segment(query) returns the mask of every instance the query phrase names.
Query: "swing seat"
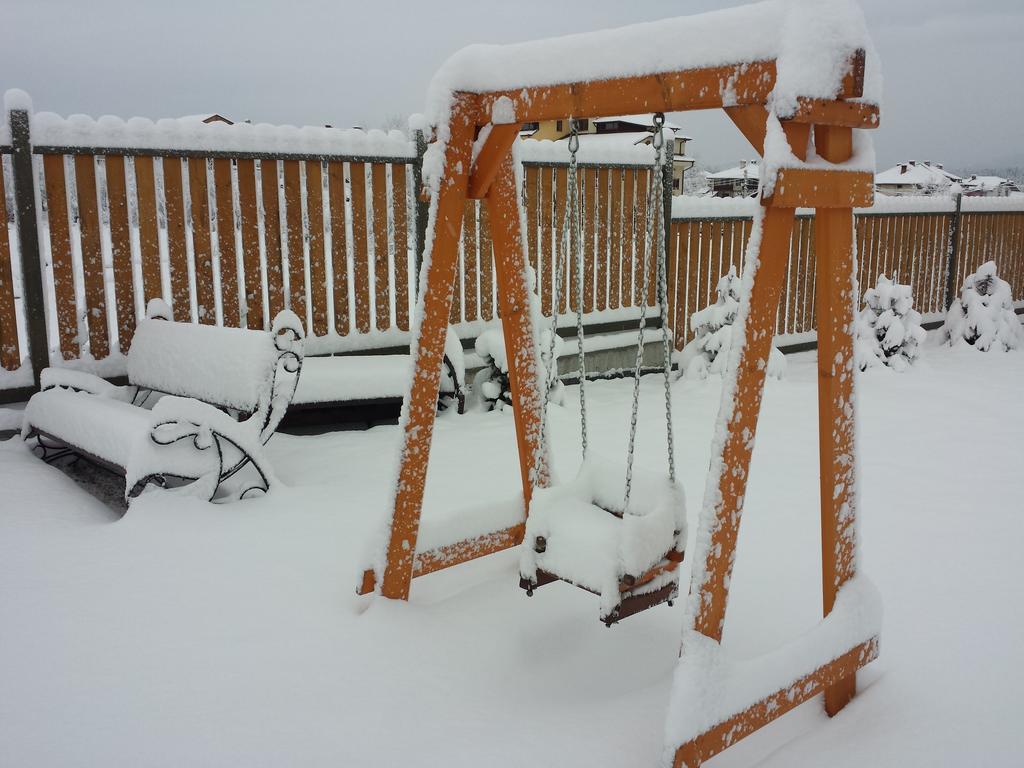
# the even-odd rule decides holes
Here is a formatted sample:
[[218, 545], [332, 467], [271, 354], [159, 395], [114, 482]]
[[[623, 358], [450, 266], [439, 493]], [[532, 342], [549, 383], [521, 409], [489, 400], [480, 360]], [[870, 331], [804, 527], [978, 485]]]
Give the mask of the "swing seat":
[[623, 510], [622, 469], [603, 460], [586, 459], [575, 480], [567, 484], [536, 491], [531, 502], [520, 562], [520, 586], [531, 595], [534, 589], [559, 579], [600, 596], [600, 620], [607, 625], [660, 603], [672, 601], [678, 594], [678, 564], [682, 561], [686, 538], [685, 500], [682, 485], [656, 473], [634, 470], [629, 510]]

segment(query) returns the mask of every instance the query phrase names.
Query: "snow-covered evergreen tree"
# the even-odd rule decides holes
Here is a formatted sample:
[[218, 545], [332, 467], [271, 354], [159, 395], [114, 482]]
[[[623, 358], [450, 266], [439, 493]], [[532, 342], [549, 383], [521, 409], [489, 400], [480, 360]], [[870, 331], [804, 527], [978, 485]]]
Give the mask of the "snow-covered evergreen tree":
[[1024, 330], [1018, 317], [1014, 311], [1011, 286], [998, 276], [995, 261], [988, 261], [965, 279], [959, 298], [954, 300], [948, 311], [943, 327], [945, 341], [954, 346], [963, 341], [982, 351], [996, 350], [1005, 351], [1017, 348], [1024, 342]]
[[[508, 363], [502, 321], [497, 318], [477, 337], [474, 348], [484, 363], [484, 367], [474, 375], [473, 389], [487, 410], [499, 409], [512, 404], [508, 371]], [[537, 361], [539, 374], [544, 377], [548, 369], [548, 358], [551, 347], [551, 318], [543, 316], [539, 296], [534, 292], [530, 292], [530, 314], [538, 338]], [[562, 403], [562, 387], [557, 368], [557, 361], [564, 343], [560, 336], [554, 335], [554, 358], [551, 362], [548, 384], [550, 401]], [[532, 268], [527, 267], [529, 284], [536, 285]]]
[[[716, 303], [691, 315], [691, 324], [696, 337], [680, 351], [673, 355], [673, 361], [677, 363], [681, 375], [687, 378], [706, 379], [709, 373], [721, 374], [725, 368], [732, 342], [733, 324], [736, 318], [741, 297], [742, 284], [734, 266], [730, 266], [729, 272], [720, 279], [716, 288], [718, 296]], [[786, 359], [777, 348], [771, 347], [766, 374], [777, 379], [783, 378], [786, 370]]]
[[913, 308], [912, 286], [899, 284], [881, 274], [878, 278], [876, 286], [866, 291], [864, 297], [865, 306], [856, 319], [855, 360], [860, 370], [866, 370], [871, 367], [886, 366], [898, 371], [906, 370], [917, 358], [926, 335], [921, 325], [921, 314]]
[[[509, 380], [507, 354], [501, 320], [495, 320], [476, 338], [475, 347], [485, 366], [474, 375], [473, 389], [479, 396], [487, 410], [500, 409], [512, 403]], [[556, 334], [555, 357], [548, 385], [551, 390], [550, 400], [560, 404], [562, 385], [557, 374], [557, 358], [564, 342]], [[539, 367], [540, 376], [545, 376], [548, 355], [550, 347], [550, 328], [546, 323], [540, 332]]]

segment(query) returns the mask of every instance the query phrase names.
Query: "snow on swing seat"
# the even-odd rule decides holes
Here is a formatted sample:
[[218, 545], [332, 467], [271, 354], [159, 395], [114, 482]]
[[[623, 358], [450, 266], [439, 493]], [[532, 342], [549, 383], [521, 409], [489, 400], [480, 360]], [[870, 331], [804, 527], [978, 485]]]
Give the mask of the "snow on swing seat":
[[[531, 502], [520, 566], [522, 579], [538, 584], [538, 573], [546, 573], [600, 595], [602, 620], [612, 615], [621, 601], [623, 578], [631, 577], [638, 582], [634, 593], [666, 587], [666, 578], [660, 577], [644, 584], [641, 577], [665, 562], [668, 552], [683, 552], [686, 539], [685, 495], [681, 485], [656, 472], [634, 469], [629, 509], [623, 512], [624, 474], [621, 466], [588, 456], [573, 482], [536, 491]], [[673, 584], [678, 578], [673, 568], [665, 571]], [[538, 547], [538, 537], [544, 540]]]

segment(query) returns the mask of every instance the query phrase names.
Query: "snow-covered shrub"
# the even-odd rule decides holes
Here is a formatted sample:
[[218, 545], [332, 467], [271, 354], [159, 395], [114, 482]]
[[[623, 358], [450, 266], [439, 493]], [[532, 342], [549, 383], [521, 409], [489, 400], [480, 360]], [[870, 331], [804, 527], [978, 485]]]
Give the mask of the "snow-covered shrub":
[[864, 296], [865, 305], [856, 320], [855, 353], [856, 365], [863, 371], [876, 366], [887, 366], [898, 371], [906, 370], [917, 358], [926, 335], [921, 325], [921, 314], [913, 309], [912, 286], [899, 284], [881, 274], [878, 279], [875, 287], [867, 290]]
[[988, 261], [965, 279], [959, 298], [954, 300], [948, 311], [943, 327], [944, 341], [954, 346], [963, 341], [982, 351], [994, 349], [1004, 351], [1017, 348], [1024, 340], [1020, 321], [1014, 311], [1010, 284], [998, 277], [995, 261]]
[[[512, 403], [509, 381], [507, 352], [501, 320], [495, 320], [476, 338], [475, 349], [486, 365], [474, 376], [473, 389], [485, 405], [487, 410], [500, 409]], [[564, 343], [556, 333], [555, 340], [555, 358], [551, 366], [551, 376], [548, 382], [551, 400], [560, 403], [562, 398], [562, 385], [557, 374], [557, 359]], [[545, 375], [551, 339], [550, 322], [545, 321], [539, 334], [540, 346], [538, 353], [540, 375]]]
[[[716, 303], [691, 315], [691, 324], [696, 337], [680, 351], [673, 354], [673, 362], [677, 363], [681, 375], [687, 378], [704, 379], [711, 373], [720, 374], [724, 372], [732, 341], [733, 324], [736, 318], [741, 297], [741, 281], [732, 265], [728, 273], [719, 280], [716, 289], [718, 296]], [[777, 379], [783, 378], [786, 370], [786, 359], [777, 348], [771, 347], [766, 374]]]

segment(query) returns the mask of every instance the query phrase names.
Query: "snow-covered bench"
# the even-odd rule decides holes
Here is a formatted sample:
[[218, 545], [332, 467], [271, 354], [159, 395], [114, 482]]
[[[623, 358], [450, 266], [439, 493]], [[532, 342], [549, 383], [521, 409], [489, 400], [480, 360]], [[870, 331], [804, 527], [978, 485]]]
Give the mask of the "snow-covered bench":
[[[412, 372], [411, 357], [406, 354], [347, 355], [306, 357], [303, 366], [303, 372], [291, 404], [292, 410], [319, 409], [339, 406], [390, 405], [399, 407], [407, 392]], [[439, 395], [439, 408], [444, 409], [454, 402], [459, 413], [463, 412], [465, 404], [465, 364], [461, 342], [450, 328], [446, 341]]]
[[241, 497], [251, 490], [268, 490], [273, 479], [263, 449], [286, 412], [296, 388], [303, 361], [304, 335], [300, 320], [289, 310], [277, 314], [270, 332], [174, 322], [164, 301], [152, 300], [146, 318], [137, 327], [127, 359], [128, 386], [117, 386], [91, 374], [53, 367], [42, 371], [42, 390], [31, 398], [26, 408], [22, 432], [24, 439], [37, 438], [36, 448], [47, 462], [73, 453], [125, 476], [125, 498], [132, 499], [151, 482], [162, 486], [188, 484], [191, 491], [213, 499], [224, 482], [250, 466], [258, 478], [251, 484], [242, 483], [231, 495]]

